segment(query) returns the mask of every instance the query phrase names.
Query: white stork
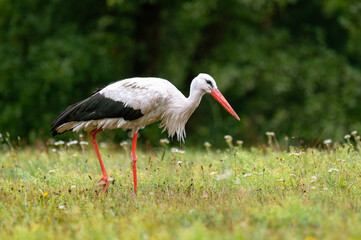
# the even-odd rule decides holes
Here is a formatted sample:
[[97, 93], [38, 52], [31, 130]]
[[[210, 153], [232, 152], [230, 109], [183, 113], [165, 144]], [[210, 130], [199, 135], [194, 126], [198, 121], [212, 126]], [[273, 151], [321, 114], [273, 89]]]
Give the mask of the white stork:
[[160, 121], [160, 127], [164, 127], [163, 131], [167, 130], [170, 137], [177, 135], [178, 141], [184, 141], [185, 135], [185, 125], [191, 115], [200, 103], [202, 96], [206, 93], [210, 94], [234, 117], [238, 120], [240, 120], [238, 116], [218, 89], [215, 81], [210, 75], [201, 73], [191, 81], [189, 98], [187, 98], [172, 84], [168, 81], [160, 78], [138, 78], [140, 77], [126, 79], [115, 82], [95, 92], [89, 97], [84, 100], [67, 107], [53, 122], [51, 128], [53, 136], [70, 130], [75, 131], [83, 130], [90, 131], [91, 139], [97, 154], [103, 175], [99, 182], [104, 184], [104, 190], [107, 189], [110, 179], [103, 164], [96, 140], [96, 134], [106, 129], [112, 129], [119, 128], [132, 130], [133, 138], [131, 155], [133, 171], [134, 189], [135, 195], [137, 192], [137, 181], [136, 164], [137, 160], [136, 151], [137, 135], [138, 131], [146, 126], [155, 122]]

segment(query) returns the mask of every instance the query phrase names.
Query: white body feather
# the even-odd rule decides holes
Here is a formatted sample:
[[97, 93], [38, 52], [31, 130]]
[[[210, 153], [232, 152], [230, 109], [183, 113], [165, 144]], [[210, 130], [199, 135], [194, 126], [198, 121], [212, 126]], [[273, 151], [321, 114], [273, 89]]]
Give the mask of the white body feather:
[[191, 85], [190, 96], [187, 98], [172, 84], [168, 81], [160, 78], [130, 78], [124, 80], [118, 81], [103, 88], [99, 93], [112, 100], [122, 102], [136, 110], [140, 108], [143, 116], [135, 120], [129, 121], [122, 118], [108, 118], [104, 119], [64, 123], [56, 129], [60, 133], [70, 130], [77, 131], [82, 130], [89, 131], [95, 128], [102, 129], [116, 129], [114, 128], [131, 129], [135, 132], [154, 122], [161, 121], [160, 126], [167, 130], [170, 137], [173, 137], [176, 133], [178, 141], [184, 141], [185, 135], [185, 125], [191, 115], [198, 106], [205, 91], [197, 88], [197, 84]]

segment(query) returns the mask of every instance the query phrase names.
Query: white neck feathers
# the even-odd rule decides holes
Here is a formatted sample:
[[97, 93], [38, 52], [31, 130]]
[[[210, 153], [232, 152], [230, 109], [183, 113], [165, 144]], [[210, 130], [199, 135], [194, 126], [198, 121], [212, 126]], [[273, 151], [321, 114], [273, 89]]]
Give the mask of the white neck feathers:
[[177, 140], [183, 142], [186, 135], [185, 129], [185, 125], [188, 120], [194, 111], [198, 106], [205, 92], [198, 90], [193, 91], [191, 90], [190, 95], [187, 99], [183, 95], [172, 98], [169, 102], [167, 109], [163, 114], [161, 124], [160, 122], [160, 127], [164, 127], [163, 132], [168, 129], [168, 136], [173, 137], [176, 133], [177, 137]]

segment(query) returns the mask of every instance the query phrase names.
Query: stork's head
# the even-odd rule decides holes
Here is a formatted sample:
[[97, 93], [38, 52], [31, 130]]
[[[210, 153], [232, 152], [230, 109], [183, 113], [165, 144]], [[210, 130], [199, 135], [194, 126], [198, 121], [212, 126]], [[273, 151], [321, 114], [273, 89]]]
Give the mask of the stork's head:
[[201, 73], [192, 81], [191, 88], [196, 88], [206, 93], [212, 94], [211, 93], [213, 89], [217, 89], [217, 86], [215, 81], [210, 75], [203, 73]]
[[194, 90], [199, 90], [212, 95], [230, 114], [238, 120], [240, 120], [240, 119], [233, 109], [218, 89], [215, 81], [210, 75], [203, 73], [201, 73], [192, 81], [191, 86], [191, 91]]

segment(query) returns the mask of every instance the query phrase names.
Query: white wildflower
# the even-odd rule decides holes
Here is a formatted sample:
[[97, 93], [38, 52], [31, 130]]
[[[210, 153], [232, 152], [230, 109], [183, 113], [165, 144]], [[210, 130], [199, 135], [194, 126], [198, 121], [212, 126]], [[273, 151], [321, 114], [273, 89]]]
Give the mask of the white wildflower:
[[211, 146], [212, 145], [208, 142], [204, 142], [204, 146], [207, 148], [210, 148]]
[[215, 174], [218, 173], [214, 171], [209, 174], [210, 176]]
[[236, 142], [238, 146], [242, 146], [243, 145], [243, 141], [241, 140], [237, 140]]
[[339, 170], [335, 168], [332, 168], [327, 171], [329, 172], [339, 172]]
[[70, 145], [78, 144], [78, 141], [76, 140], [72, 140], [74, 141], [69, 141], [67, 144], [67, 146], [72, 146]]
[[82, 145], [88, 145], [88, 142], [86, 141], [80, 141], [79, 144]]
[[356, 136], [357, 135], [357, 131], [355, 130], [356, 131], [352, 131], [351, 134], [352, 136]]
[[268, 136], [275, 136], [275, 133], [273, 132], [266, 132], [265, 134]]
[[169, 144], [169, 140], [167, 139], [160, 139], [160, 141], [159, 141], [161, 145], [165, 145]]
[[177, 164], [182, 164], [182, 161], [178, 161]]
[[360, 136], [356, 136], [355, 139], [358, 141], [360, 141]]
[[53, 147], [52, 152], [57, 152], [57, 150], [58, 149], [54, 148]]
[[[246, 178], [252, 176], [252, 173], [247, 173], [243, 174], [243, 177]], [[262, 172], [262, 174], [263, 174], [263, 173]]]
[[232, 174], [232, 171], [230, 170], [226, 170], [224, 173], [216, 176], [216, 180], [221, 180], [229, 178]]
[[126, 141], [122, 141], [120, 144], [121, 147], [125, 147], [128, 146], [128, 142]]
[[224, 138], [227, 142], [230, 141], [234, 140], [232, 139], [234, 138], [230, 135], [225, 135]]
[[65, 206], [64, 205], [60, 205], [59, 204], [58, 209], [63, 210], [65, 209]]
[[48, 174], [49, 173], [55, 173], [55, 170], [49, 170]]
[[61, 140], [58, 141], [53, 144], [56, 146], [60, 145], [63, 145], [65, 142]]
[[326, 145], [333, 143], [332, 142], [332, 140], [331, 139], [327, 139], [322, 142]]
[[166, 145], [169, 144], [169, 140], [165, 138], [164, 138], [160, 140], [159, 139], [159, 143], [162, 145]]
[[184, 152], [186, 151], [182, 150], [176, 148], [172, 148], [171, 151], [173, 153], [182, 154], [186, 153]]
[[72, 185], [71, 188], [74, 189], [77, 187], [74, 185]]
[[344, 136], [344, 138], [345, 140], [349, 140], [351, 137], [352, 136], [348, 134]]

